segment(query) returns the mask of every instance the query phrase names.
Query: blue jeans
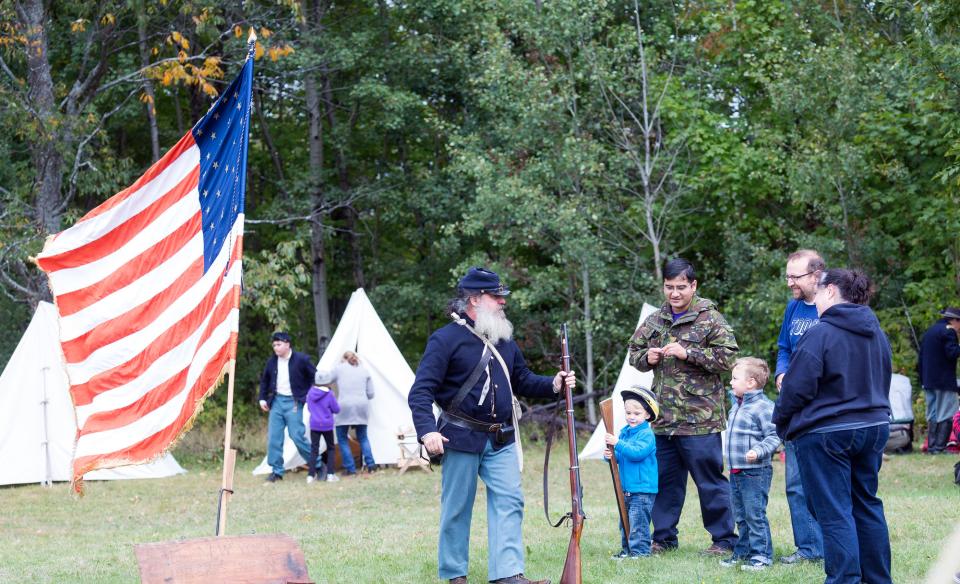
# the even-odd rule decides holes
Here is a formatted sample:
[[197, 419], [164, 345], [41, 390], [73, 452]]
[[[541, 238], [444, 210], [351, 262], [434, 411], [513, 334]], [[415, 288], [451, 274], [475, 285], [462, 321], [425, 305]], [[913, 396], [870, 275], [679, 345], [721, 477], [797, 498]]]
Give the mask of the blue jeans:
[[821, 528], [809, 510], [800, 474], [800, 468], [797, 461], [796, 446], [793, 441], [785, 441], [785, 486], [786, 496], [790, 513], [794, 541], [798, 554], [807, 559], [820, 559], [823, 555], [823, 546]]
[[659, 489], [651, 514], [654, 527], [653, 540], [666, 547], [678, 547], [678, 531], [677, 527], [685, 499], [688, 474], [692, 476], [698, 490], [702, 518], [705, 529], [710, 533], [713, 543], [733, 548], [736, 538], [730, 504], [730, 492], [728, 480], [723, 474], [721, 437], [718, 432], [705, 435], [687, 436], [672, 436], [656, 435], [656, 452], [659, 477]]
[[[356, 466], [352, 452], [350, 448], [348, 437], [348, 433], [351, 426], [344, 425], [336, 427], [337, 440], [341, 454], [342, 464], [345, 472], [353, 475], [356, 471]], [[354, 425], [357, 440], [360, 444], [363, 461], [369, 469], [375, 464], [370, 443], [367, 434], [367, 425]]]
[[649, 556], [651, 552], [651, 539], [650, 528], [652, 508], [656, 497], [656, 493], [624, 493], [625, 504], [630, 527], [629, 540], [625, 533], [621, 522], [620, 527], [622, 551], [631, 556]]
[[271, 404], [268, 416], [268, 461], [275, 475], [284, 476], [284, 461], [283, 450], [285, 429], [290, 437], [300, 454], [305, 460], [309, 460], [311, 447], [305, 436], [306, 430], [303, 421], [303, 404], [298, 404], [292, 396], [286, 396], [277, 394]]
[[488, 534], [488, 580], [496, 580], [524, 572], [524, 552], [521, 529], [524, 501], [515, 443], [495, 451], [488, 440], [482, 452], [478, 454], [447, 449], [442, 457], [441, 508], [438, 553], [439, 575], [440, 579], [450, 579], [468, 574], [470, 528], [478, 477], [483, 480], [486, 488]]
[[731, 474], [731, 491], [734, 514], [739, 536], [733, 551], [733, 556], [740, 559], [758, 560], [768, 565], [772, 563], [773, 551], [772, 538], [766, 512], [768, 497], [772, 479], [772, 466], [758, 468], [747, 468]]
[[882, 461], [882, 456], [889, 434], [888, 423], [865, 428], [819, 433], [808, 433], [795, 440], [804, 488], [813, 511], [823, 531], [824, 551], [825, 584], [880, 584], [891, 583], [891, 555], [888, 530], [881, 501], [877, 496], [878, 476]]

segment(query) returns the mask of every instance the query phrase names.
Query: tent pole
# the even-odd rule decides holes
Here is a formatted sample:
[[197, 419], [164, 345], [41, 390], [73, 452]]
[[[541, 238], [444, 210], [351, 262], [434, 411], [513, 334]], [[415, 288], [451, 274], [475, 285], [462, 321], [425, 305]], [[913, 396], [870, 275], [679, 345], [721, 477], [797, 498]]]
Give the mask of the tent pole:
[[41, 483], [42, 486], [48, 487], [52, 486], [52, 477], [50, 457], [49, 435], [48, 412], [47, 372], [50, 366], [42, 366], [43, 385], [42, 390], [42, 399], [41, 403], [42, 407], [43, 423], [43, 438], [42, 445], [44, 449], [45, 469], [45, 478]]
[[232, 414], [234, 394], [234, 386], [236, 359], [232, 358], [228, 364], [228, 388], [226, 412], [224, 447], [224, 459], [222, 481], [219, 497], [216, 536], [224, 536], [226, 528], [226, 515], [228, 503], [233, 490], [234, 469], [236, 457], [236, 450], [231, 448], [232, 428]]

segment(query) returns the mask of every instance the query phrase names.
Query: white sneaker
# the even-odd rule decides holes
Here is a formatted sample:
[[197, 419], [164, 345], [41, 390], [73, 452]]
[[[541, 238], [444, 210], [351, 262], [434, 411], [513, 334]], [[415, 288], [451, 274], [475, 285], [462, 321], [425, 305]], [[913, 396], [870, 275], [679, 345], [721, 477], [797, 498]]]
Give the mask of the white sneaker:
[[306, 483], [309, 484], [313, 483], [316, 480], [314, 476], [308, 475], [306, 478]]
[[329, 482], [336, 482], [340, 481], [339, 477], [336, 475], [331, 473], [330, 475], [329, 473], [326, 480]]

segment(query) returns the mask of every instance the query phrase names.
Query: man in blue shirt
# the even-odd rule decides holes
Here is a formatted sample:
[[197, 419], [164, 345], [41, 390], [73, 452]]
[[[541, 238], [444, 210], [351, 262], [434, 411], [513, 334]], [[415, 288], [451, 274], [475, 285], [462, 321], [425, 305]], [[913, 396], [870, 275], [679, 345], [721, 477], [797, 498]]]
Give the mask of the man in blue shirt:
[[[820, 321], [814, 301], [818, 282], [825, 267], [823, 258], [814, 250], [801, 249], [787, 257], [786, 282], [792, 293], [793, 299], [787, 304], [778, 340], [778, 350], [775, 376], [777, 389], [780, 390], [783, 378], [788, 369], [795, 347], [805, 332]], [[794, 564], [798, 562], [821, 560], [823, 555], [821, 529], [808, 509], [802, 485], [795, 447], [792, 441], [785, 441], [785, 475], [786, 491], [796, 549], [794, 553], [781, 557], [780, 561], [786, 564]]]

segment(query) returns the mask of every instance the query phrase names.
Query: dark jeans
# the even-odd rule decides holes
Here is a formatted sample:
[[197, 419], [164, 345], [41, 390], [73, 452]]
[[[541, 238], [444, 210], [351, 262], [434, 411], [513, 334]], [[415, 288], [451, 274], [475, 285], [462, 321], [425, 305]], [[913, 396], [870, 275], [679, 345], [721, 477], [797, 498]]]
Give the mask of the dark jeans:
[[736, 538], [731, 510], [729, 482], [723, 474], [721, 437], [718, 432], [705, 435], [672, 437], [656, 435], [656, 452], [659, 475], [659, 489], [652, 511], [652, 519], [654, 527], [653, 540], [663, 546], [675, 548], [678, 544], [678, 524], [685, 498], [688, 473], [692, 477], [698, 489], [703, 525], [710, 534], [714, 543], [733, 548]]
[[327, 472], [334, 473], [334, 468], [335, 464], [334, 459], [330, 456], [331, 450], [334, 444], [334, 434], [333, 430], [318, 431], [311, 429], [310, 433], [311, 439], [311, 445], [310, 456], [308, 460], [308, 472], [310, 476], [316, 476], [317, 468], [316, 464], [318, 455], [320, 439], [323, 438], [326, 447], [324, 451], [320, 456], [322, 464], [326, 465]]
[[758, 560], [767, 564], [772, 564], [773, 552], [772, 539], [766, 510], [772, 478], [772, 466], [742, 469], [736, 473], [731, 473], [730, 481], [734, 516], [738, 532], [738, 538], [733, 554], [737, 559]]
[[883, 451], [889, 435], [889, 425], [883, 424], [866, 428], [820, 433], [809, 433], [795, 440], [803, 487], [812, 511], [822, 529], [826, 584], [878, 584], [891, 583], [891, 555], [888, 530], [881, 500], [876, 496]]
[[650, 530], [651, 512], [656, 495], [651, 493], [625, 493], [624, 499], [631, 530], [628, 538], [624, 531], [622, 521], [620, 525], [622, 551], [631, 556], [648, 556], [651, 552], [651, 543]]

